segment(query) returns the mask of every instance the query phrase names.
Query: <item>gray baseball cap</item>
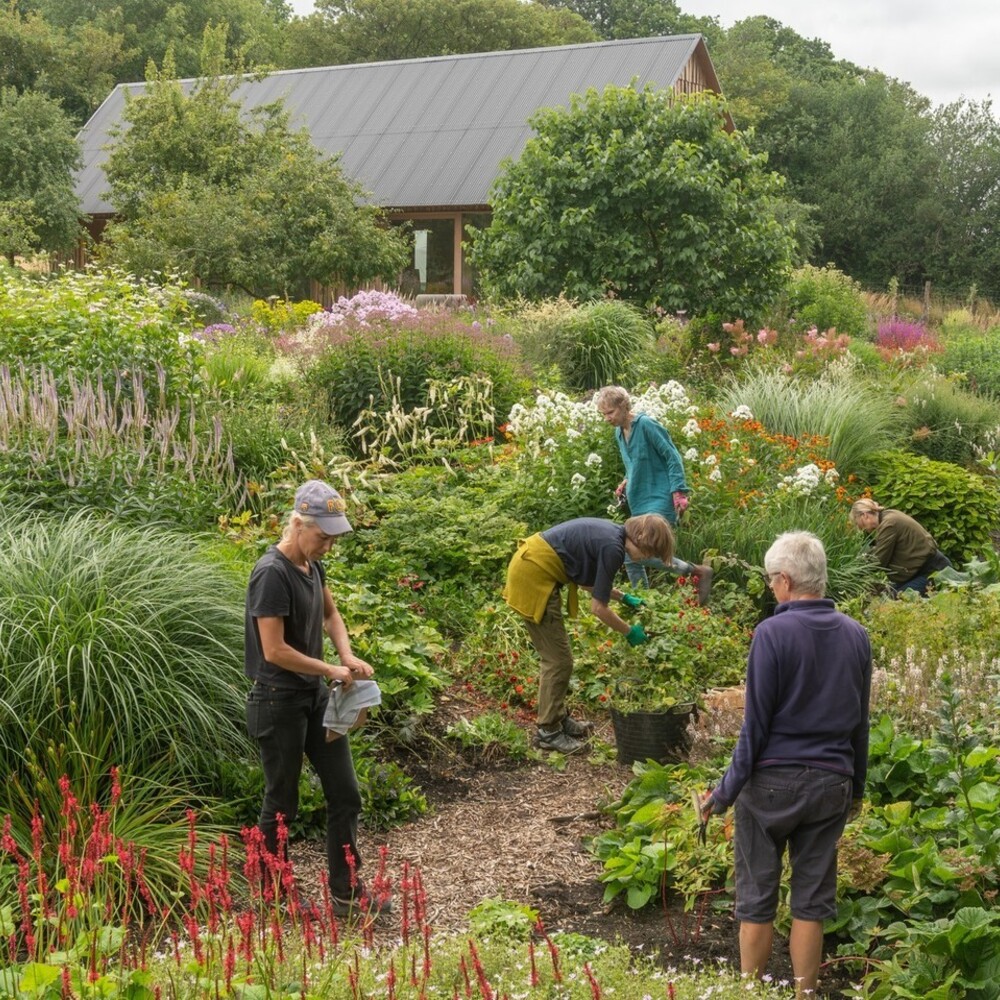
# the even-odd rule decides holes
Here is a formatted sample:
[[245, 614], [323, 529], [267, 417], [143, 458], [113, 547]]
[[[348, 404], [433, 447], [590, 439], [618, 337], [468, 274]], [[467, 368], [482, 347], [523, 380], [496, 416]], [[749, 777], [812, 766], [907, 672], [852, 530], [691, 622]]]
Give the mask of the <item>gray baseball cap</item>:
[[294, 509], [301, 514], [314, 518], [321, 530], [328, 535], [339, 535], [351, 532], [352, 528], [345, 515], [346, 504], [340, 494], [325, 482], [318, 480], [309, 480], [300, 487], [295, 494]]

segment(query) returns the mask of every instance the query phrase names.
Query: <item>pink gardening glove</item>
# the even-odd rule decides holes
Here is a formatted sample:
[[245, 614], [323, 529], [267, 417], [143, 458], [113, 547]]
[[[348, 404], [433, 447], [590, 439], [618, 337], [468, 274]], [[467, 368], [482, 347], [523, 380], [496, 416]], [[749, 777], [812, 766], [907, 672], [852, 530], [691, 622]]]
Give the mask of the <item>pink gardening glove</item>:
[[678, 491], [673, 493], [673, 503], [676, 514], [680, 517], [687, 509], [689, 505], [688, 497], [683, 493]]

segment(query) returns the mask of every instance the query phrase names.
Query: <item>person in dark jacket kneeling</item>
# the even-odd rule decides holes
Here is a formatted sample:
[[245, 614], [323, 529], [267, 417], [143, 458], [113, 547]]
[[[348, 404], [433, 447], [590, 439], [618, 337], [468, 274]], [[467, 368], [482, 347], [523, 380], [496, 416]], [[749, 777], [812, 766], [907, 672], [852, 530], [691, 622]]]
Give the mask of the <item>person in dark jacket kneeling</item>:
[[820, 540], [806, 531], [781, 534], [764, 556], [766, 575], [778, 604], [774, 614], [756, 629], [748, 657], [744, 721], [730, 765], [718, 785], [700, 800], [702, 822], [735, 805], [735, 912], [740, 925], [741, 971], [763, 977], [770, 958], [785, 848], [789, 852], [792, 923], [789, 948], [798, 996], [816, 990], [822, 951], [824, 921], [836, 915], [837, 845], [846, 823], [860, 812], [867, 771], [872, 647], [865, 629], [824, 598], [827, 579], [825, 551]]
[[854, 503], [851, 510], [851, 522], [860, 530], [874, 536], [873, 554], [885, 570], [895, 596], [905, 590], [912, 590], [926, 597], [930, 574], [953, 565], [940, 550], [931, 534], [913, 518], [903, 512], [883, 507], [870, 498], [862, 498]]

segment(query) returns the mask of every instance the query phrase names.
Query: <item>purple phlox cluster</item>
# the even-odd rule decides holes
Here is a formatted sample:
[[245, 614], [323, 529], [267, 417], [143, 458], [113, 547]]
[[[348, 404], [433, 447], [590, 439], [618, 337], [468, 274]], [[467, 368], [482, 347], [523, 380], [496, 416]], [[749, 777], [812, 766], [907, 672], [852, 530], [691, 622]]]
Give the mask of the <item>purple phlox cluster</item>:
[[909, 321], [894, 317], [878, 324], [876, 339], [876, 345], [881, 349], [887, 351], [909, 353], [919, 349], [934, 350], [938, 348], [937, 340], [924, 324], [918, 321]]
[[358, 326], [367, 327], [370, 320], [397, 322], [417, 315], [416, 308], [392, 292], [369, 290], [362, 290], [350, 298], [341, 296], [329, 310], [312, 314], [310, 318], [310, 327], [314, 330], [340, 326], [349, 321]]

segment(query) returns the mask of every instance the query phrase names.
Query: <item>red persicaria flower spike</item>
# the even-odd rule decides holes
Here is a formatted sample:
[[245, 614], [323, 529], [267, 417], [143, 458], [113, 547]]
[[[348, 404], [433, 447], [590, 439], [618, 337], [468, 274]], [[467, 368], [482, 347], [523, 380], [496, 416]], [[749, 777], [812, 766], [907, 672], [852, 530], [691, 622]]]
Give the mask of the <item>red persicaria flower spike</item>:
[[388, 1000], [395, 1000], [396, 973], [394, 959], [390, 961], [390, 966], [388, 972], [387, 971], [386, 983], [388, 991]]
[[460, 970], [464, 980], [466, 997], [472, 997], [472, 988], [467, 965], [464, 954], [460, 958]]
[[539, 986], [540, 982], [537, 968], [534, 941], [529, 938], [530, 985], [534, 988]]
[[494, 996], [491, 985], [489, 983], [483, 966], [475, 946], [474, 942], [470, 939], [468, 943], [483, 1000], [493, 1000]]
[[343, 845], [345, 856], [345, 860], [350, 873], [350, 880], [349, 882], [351, 889], [356, 889], [358, 884], [357, 871], [357, 861], [349, 845]]
[[429, 924], [425, 923], [422, 927], [424, 960], [423, 958], [423, 977], [425, 981], [430, 977], [432, 969], [431, 955], [430, 950], [430, 939], [431, 933]]
[[591, 989], [592, 1000], [601, 1000], [601, 991], [598, 983], [590, 967], [589, 963], [584, 963], [584, 969], [589, 981]]

